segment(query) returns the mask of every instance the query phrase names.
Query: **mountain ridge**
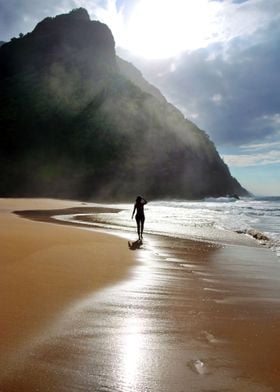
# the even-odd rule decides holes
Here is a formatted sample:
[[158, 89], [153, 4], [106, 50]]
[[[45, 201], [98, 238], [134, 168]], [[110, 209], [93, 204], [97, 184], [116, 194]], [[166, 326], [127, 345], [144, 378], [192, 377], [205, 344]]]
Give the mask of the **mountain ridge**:
[[1, 134], [0, 147], [2, 172], [0, 176], [0, 195], [30, 195], [89, 198], [124, 199], [143, 193], [149, 198], [200, 198], [208, 196], [223, 196], [229, 194], [248, 195], [247, 191], [233, 178], [209, 137], [165, 99], [158, 89], [148, 83], [134, 66], [117, 57], [113, 35], [107, 26], [97, 21], [91, 21], [86, 10], [76, 9], [67, 14], [45, 19], [36, 26], [32, 32], [0, 47], [0, 102], [2, 110], [0, 117]]

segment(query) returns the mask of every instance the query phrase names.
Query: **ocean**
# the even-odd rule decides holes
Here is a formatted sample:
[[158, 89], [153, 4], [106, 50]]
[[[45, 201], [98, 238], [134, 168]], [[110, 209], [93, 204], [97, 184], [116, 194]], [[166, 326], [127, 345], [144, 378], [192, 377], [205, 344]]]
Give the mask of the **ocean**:
[[[280, 197], [258, 197], [242, 198], [238, 201], [234, 198], [223, 197], [219, 198], [208, 198], [198, 201], [176, 200], [149, 202], [145, 207], [145, 216], [146, 216], [144, 233], [163, 235], [179, 238], [185, 238], [229, 244], [235, 244], [254, 245], [257, 241], [266, 247], [271, 248], [280, 258]], [[92, 214], [92, 220], [100, 227], [135, 232], [135, 239], [137, 238], [135, 221], [130, 218], [133, 208], [133, 202], [129, 204], [101, 204], [105, 207], [115, 207], [122, 211], [115, 213]], [[80, 214], [74, 218], [83, 221], [83, 215]], [[67, 216], [62, 219], [72, 220], [74, 216]]]

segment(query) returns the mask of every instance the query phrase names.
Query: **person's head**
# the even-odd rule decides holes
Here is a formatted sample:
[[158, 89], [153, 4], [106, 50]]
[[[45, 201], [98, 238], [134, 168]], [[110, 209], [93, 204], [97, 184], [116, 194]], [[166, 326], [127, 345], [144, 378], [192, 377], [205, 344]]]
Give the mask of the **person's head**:
[[137, 203], [141, 202], [142, 198], [141, 196], [137, 196], [136, 201]]

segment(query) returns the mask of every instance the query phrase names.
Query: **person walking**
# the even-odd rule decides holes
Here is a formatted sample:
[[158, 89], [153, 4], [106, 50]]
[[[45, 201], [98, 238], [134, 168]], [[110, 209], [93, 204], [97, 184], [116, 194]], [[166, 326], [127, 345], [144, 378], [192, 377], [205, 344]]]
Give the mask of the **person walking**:
[[147, 202], [143, 197], [139, 196], [137, 196], [134, 206], [134, 208], [131, 219], [133, 219], [135, 213], [136, 211], [135, 220], [136, 218], [137, 227], [137, 231], [139, 240], [141, 240], [143, 237], [143, 233], [145, 217], [144, 212], [144, 205], [148, 203]]

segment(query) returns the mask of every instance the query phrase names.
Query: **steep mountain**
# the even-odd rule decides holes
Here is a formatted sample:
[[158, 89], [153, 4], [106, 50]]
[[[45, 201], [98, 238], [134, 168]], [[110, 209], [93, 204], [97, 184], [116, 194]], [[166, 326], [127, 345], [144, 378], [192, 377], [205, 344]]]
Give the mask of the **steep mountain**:
[[121, 74], [131, 81], [136, 85], [142, 90], [147, 93], [157, 98], [162, 102], [167, 103], [166, 99], [165, 98], [162, 94], [159, 89], [152, 85], [144, 79], [140, 71], [132, 64], [124, 60], [117, 56], [116, 59], [119, 70]]
[[4, 41], [0, 41], [0, 47], [6, 42]]
[[247, 191], [233, 178], [206, 133], [184, 118], [176, 108], [169, 104], [158, 90], [145, 81], [140, 72], [130, 64], [116, 57], [114, 40], [111, 32], [107, 26], [97, 21], [91, 21], [86, 10], [80, 8], [54, 18], [46, 18], [31, 32], [0, 47], [0, 160], [1, 164], [0, 183], [0, 196], [11, 196], [51, 196], [88, 198], [93, 197], [128, 199], [139, 193], [149, 198], [197, 198], [230, 194], [246, 195]]

